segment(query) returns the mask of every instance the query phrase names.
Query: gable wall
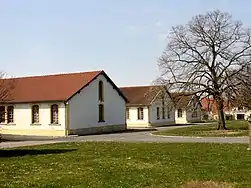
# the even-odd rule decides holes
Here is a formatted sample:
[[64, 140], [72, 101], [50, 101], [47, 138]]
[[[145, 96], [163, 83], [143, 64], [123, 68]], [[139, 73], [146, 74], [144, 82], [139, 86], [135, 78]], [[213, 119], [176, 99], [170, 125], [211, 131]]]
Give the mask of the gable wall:
[[[175, 122], [175, 110], [173, 104], [173, 102], [171, 102], [170, 98], [166, 93], [165, 96], [164, 100], [165, 104], [165, 109], [164, 111], [165, 115], [165, 119], [162, 119], [163, 110], [162, 109], [162, 100], [159, 96], [160, 96], [161, 93], [159, 93], [159, 94], [154, 101], [153, 101], [151, 106], [150, 107], [150, 123], [153, 125], [163, 125], [174, 124]], [[159, 107], [160, 113], [160, 119], [157, 119], [157, 107]], [[170, 118], [168, 118], [168, 110], [169, 108], [169, 112]]]
[[[202, 120], [202, 110], [200, 105], [196, 102], [195, 101], [196, 105], [195, 108], [193, 102], [191, 102], [191, 104], [190, 102], [186, 108], [181, 108], [183, 113], [182, 112], [182, 117], [178, 117], [178, 109], [175, 110], [175, 119], [176, 124], [183, 124], [195, 122], [198, 122]], [[192, 115], [193, 111], [196, 111], [197, 113], [197, 117], [193, 117]]]
[[[80, 92], [80, 93], [75, 95], [69, 102], [69, 127], [72, 134], [80, 134], [78, 133], [84, 134], [91, 131], [92, 133], [101, 131], [97, 127], [108, 127], [108, 131], [112, 131], [118, 129], [125, 129], [126, 125], [125, 110], [125, 100], [120, 96], [115, 88], [111, 84], [103, 75], [100, 75]], [[99, 117], [98, 100], [98, 84], [101, 79], [104, 85], [104, 118], [105, 122], [98, 122]]]

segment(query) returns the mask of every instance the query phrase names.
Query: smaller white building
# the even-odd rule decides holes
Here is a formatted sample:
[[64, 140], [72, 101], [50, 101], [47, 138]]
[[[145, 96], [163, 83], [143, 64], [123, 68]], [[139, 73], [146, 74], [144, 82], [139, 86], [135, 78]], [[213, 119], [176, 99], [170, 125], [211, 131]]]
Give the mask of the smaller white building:
[[158, 126], [180, 124], [184, 124], [201, 120], [201, 107], [200, 103], [196, 99], [196, 105], [194, 104], [195, 98], [190, 96], [188, 97], [181, 95], [172, 94], [171, 96], [160, 86], [135, 86], [133, 87], [120, 87], [121, 90], [129, 101], [127, 104], [126, 112], [127, 124], [128, 127], [141, 127]]
[[231, 107], [233, 108], [229, 108], [225, 110], [225, 116], [228, 121], [228, 119], [233, 120], [248, 120], [249, 117], [251, 117], [251, 109], [246, 107]]
[[27, 77], [5, 79], [1, 79], [2, 87], [12, 85], [8, 90], [8, 95], [1, 100], [0, 109], [0, 124], [1, 130], [0, 134], [5, 135], [21, 135], [44, 136], [66, 136], [72, 134], [76, 134], [80, 135], [87, 134], [120, 131], [126, 129], [125, 106], [127, 100], [121, 91], [117, 87], [104, 71], [94, 71], [92, 72], [86, 72], [63, 74]]
[[185, 124], [199, 122], [202, 120], [202, 106], [198, 97], [194, 95], [188, 94], [190, 93], [181, 92], [179, 93], [171, 93], [170, 95], [175, 107], [175, 123], [178, 124]]

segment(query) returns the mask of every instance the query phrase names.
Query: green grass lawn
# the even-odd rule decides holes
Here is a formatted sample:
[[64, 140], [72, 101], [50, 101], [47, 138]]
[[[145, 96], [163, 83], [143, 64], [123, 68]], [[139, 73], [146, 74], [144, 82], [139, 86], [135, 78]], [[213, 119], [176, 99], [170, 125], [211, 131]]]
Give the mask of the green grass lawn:
[[163, 135], [182, 136], [204, 136], [211, 137], [209, 136], [218, 137], [229, 137], [244, 136], [248, 136], [248, 125], [247, 121], [228, 121], [227, 120], [226, 125], [229, 130], [217, 130], [217, 126], [216, 125], [217, 123], [206, 125], [193, 126], [168, 130], [161, 132], [154, 132], [153, 134], [159, 135]]
[[[251, 184], [251, 152], [246, 150], [247, 145], [223, 144], [199, 144], [189, 143], [185, 144], [163, 143], [97, 143], [67, 143], [30, 147], [26, 147], [21, 150], [0, 150], [0, 188], [11, 187], [16, 188], [23, 187], [50, 188], [61, 187], [66, 188], [70, 187], [79, 188], [146, 188], [173, 188], [181, 187], [190, 182], [196, 181], [200, 184], [208, 181], [212, 183], [216, 182], [229, 185], [221, 188], [230, 187], [234, 187], [249, 188]], [[185, 187], [189, 188], [194, 187], [190, 185]]]

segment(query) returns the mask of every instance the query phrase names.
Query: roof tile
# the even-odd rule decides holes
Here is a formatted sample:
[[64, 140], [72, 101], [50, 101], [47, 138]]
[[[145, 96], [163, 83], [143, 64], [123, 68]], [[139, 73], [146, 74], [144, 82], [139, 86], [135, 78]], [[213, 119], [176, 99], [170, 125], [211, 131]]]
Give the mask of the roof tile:
[[0, 79], [0, 85], [3, 87], [8, 87], [12, 84], [12, 88], [9, 90], [9, 94], [7, 98], [1, 99], [4, 102], [20, 103], [23, 102], [31, 102], [54, 101], [65, 101], [73, 95], [79, 90], [84, 87], [88, 84], [101, 73], [104, 71], [93, 71], [91, 72], [84, 72], [76, 73], [60, 74], [40, 76], [22, 77], [16, 78]]
[[149, 105], [156, 95], [157, 93], [160, 89], [159, 88], [158, 90], [159, 86], [134, 86], [130, 87], [120, 87], [120, 89], [125, 96], [126, 96], [129, 101], [128, 105]]

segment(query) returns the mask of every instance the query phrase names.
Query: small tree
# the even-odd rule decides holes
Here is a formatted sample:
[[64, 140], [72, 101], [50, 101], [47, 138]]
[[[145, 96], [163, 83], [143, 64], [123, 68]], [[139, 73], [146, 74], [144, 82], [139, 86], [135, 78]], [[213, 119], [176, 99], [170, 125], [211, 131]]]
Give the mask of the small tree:
[[[7, 78], [6, 80], [7, 74], [3, 72], [0, 72], [0, 104], [5, 104], [7, 102], [11, 101], [13, 96], [12, 97], [12, 92], [15, 86], [16, 82], [14, 79], [10, 78]], [[0, 142], [1, 140], [1, 126], [0, 128]], [[3, 117], [3, 115], [6, 115], [0, 113], [0, 117]]]
[[8, 78], [7, 74], [4, 72], [0, 72], [0, 103], [4, 103], [12, 100], [12, 91], [14, 88], [16, 81], [12, 78]]
[[198, 15], [192, 18], [192, 20], [185, 25], [180, 25], [172, 28], [167, 38], [168, 42], [167, 46], [161, 57], [159, 58], [158, 65], [161, 71], [161, 80], [164, 81], [170, 90], [181, 91], [186, 91], [201, 97], [212, 96], [216, 103], [218, 114], [218, 129], [226, 129], [223, 107], [224, 105], [224, 100], [233, 95], [233, 94], [243, 82], [237, 78], [244, 69], [250, 65], [251, 61], [251, 34], [249, 29], [245, 29], [240, 21], [234, 21], [229, 13], [223, 13], [218, 10], [201, 15]]

